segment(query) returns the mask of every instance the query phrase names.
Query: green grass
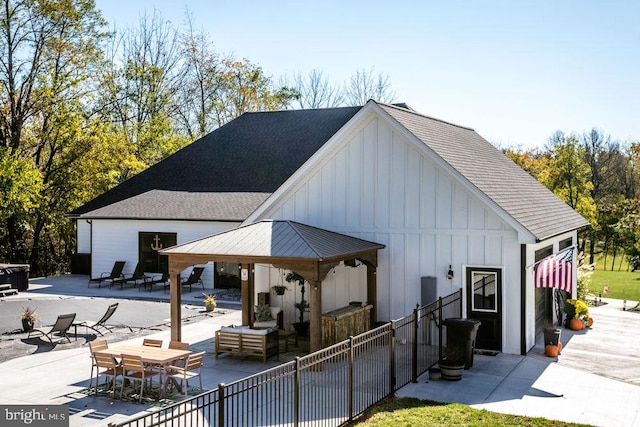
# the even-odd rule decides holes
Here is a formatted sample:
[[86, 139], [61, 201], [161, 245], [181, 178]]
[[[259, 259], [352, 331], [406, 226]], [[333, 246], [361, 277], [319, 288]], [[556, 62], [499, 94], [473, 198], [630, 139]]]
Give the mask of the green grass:
[[443, 425], [488, 427], [499, 426], [545, 427], [564, 426], [588, 426], [585, 424], [579, 424], [556, 421], [538, 417], [528, 417], [503, 414], [474, 409], [462, 404], [447, 404], [410, 398], [389, 398], [367, 411], [353, 424], [362, 427], [438, 426]]
[[[627, 263], [625, 259], [620, 267], [619, 257], [612, 272], [611, 265], [612, 258], [610, 256], [607, 261], [607, 270], [603, 270], [604, 264], [604, 260], [602, 256], [595, 257], [595, 269], [591, 277], [590, 283], [588, 286], [589, 292], [595, 296], [603, 295], [601, 297], [635, 301], [640, 301], [640, 271], [633, 272], [627, 270]], [[609, 291], [605, 294], [603, 290], [606, 285]]]

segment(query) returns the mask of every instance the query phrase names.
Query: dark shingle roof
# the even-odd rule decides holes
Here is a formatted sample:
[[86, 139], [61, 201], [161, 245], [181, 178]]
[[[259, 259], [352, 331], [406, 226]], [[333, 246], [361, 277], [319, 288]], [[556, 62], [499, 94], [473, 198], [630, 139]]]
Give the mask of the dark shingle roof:
[[69, 214], [74, 217], [153, 190], [196, 192], [272, 193], [342, 127], [361, 107], [346, 107], [325, 109], [247, 113], [198, 140], [164, 160], [92, 200]]
[[229, 192], [223, 193], [152, 190], [92, 211], [80, 217], [89, 219], [108, 218], [190, 220], [243, 221], [261, 204], [269, 197], [271, 193], [248, 193]]
[[451, 124], [400, 108], [383, 104], [379, 104], [382, 109], [406, 128], [434, 152], [455, 169], [479, 190], [491, 199], [540, 241], [550, 237], [586, 226], [588, 222], [574, 210], [479, 135], [472, 129]]

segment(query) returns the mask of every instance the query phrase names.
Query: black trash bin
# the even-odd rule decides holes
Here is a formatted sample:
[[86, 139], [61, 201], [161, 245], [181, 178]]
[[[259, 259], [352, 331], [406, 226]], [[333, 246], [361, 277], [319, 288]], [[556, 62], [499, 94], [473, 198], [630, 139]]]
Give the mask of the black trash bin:
[[0, 264], [0, 284], [11, 284], [12, 288], [20, 291], [24, 291], [28, 290], [29, 264]]
[[463, 318], [450, 318], [442, 321], [442, 324], [447, 327], [447, 346], [451, 346], [456, 347], [462, 350], [464, 354], [465, 369], [468, 369], [473, 366], [473, 358], [477, 332], [481, 324], [480, 320]]

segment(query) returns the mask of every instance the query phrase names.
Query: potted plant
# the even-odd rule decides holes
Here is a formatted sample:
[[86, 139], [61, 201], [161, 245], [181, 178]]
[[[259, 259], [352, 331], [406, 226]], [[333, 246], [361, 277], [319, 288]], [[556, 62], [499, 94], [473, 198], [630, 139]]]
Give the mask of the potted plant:
[[22, 326], [24, 332], [28, 332], [32, 330], [35, 322], [36, 321], [35, 308], [33, 309], [29, 307], [23, 307], [21, 316]]
[[284, 293], [289, 289], [284, 285], [282, 284], [279, 284], [271, 287], [275, 294], [280, 296], [285, 294]]
[[204, 297], [204, 302], [205, 308], [207, 312], [213, 311], [216, 307], [217, 306], [217, 302], [214, 294], [203, 294], [205, 298]]
[[454, 381], [460, 380], [464, 371], [465, 366], [464, 353], [459, 346], [451, 345], [453, 346], [447, 346], [444, 350], [444, 358], [439, 361], [439, 365], [442, 379]]
[[304, 320], [304, 312], [309, 308], [308, 302], [304, 299], [305, 291], [305, 279], [300, 275], [294, 272], [291, 272], [286, 275], [285, 280], [288, 282], [297, 282], [301, 289], [300, 288], [301, 297], [300, 301], [294, 304], [295, 308], [299, 311], [299, 321], [294, 323], [293, 325], [297, 332], [299, 336], [305, 336], [308, 332], [309, 326], [309, 322]]
[[585, 327], [585, 323], [584, 319], [588, 318], [589, 314], [588, 312], [588, 308], [585, 302], [580, 300], [574, 299], [568, 299], [565, 304], [564, 309], [565, 313], [567, 314], [566, 327], [573, 330], [580, 330]]

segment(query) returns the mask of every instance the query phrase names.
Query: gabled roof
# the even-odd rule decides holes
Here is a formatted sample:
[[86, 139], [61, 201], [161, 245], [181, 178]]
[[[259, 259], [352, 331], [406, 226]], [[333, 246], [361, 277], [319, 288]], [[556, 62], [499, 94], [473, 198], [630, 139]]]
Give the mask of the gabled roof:
[[82, 218], [111, 218], [183, 220], [222, 221], [234, 221], [241, 222], [269, 197], [270, 193], [258, 193], [248, 192], [244, 193], [232, 192], [217, 193], [213, 192], [195, 192], [156, 190], [152, 190], [142, 194], [102, 207], [80, 216]]
[[386, 112], [459, 173], [481, 192], [487, 196], [499, 207], [531, 233], [538, 241], [589, 225], [585, 219], [534, 178], [499, 151], [472, 129], [452, 124], [425, 116], [409, 110], [388, 105], [377, 104]]
[[[115, 218], [243, 221], [261, 205], [315, 153], [354, 117], [364, 106], [326, 109], [249, 113], [243, 115], [70, 213], [85, 218]], [[413, 135], [463, 179], [474, 187], [509, 218], [540, 241], [559, 234], [586, 226], [588, 222], [546, 188], [471, 129], [421, 115], [402, 104], [388, 105], [370, 101], [369, 105], [386, 114]]]
[[[362, 107], [344, 107], [339, 108], [251, 113], [246, 113], [198, 140], [169, 157], [99, 196], [73, 211], [68, 215], [78, 216], [122, 201], [152, 190], [160, 190], [181, 192], [230, 193], [272, 193]], [[231, 217], [239, 208], [227, 205], [230, 211], [221, 213], [223, 217]], [[252, 207], [258, 208], [259, 203]]]
[[244, 257], [326, 260], [333, 259], [342, 259], [346, 256], [383, 249], [385, 245], [318, 228], [292, 221], [282, 220], [263, 220], [255, 223], [230, 230], [208, 237], [162, 250], [162, 254], [177, 254], [210, 255]]

